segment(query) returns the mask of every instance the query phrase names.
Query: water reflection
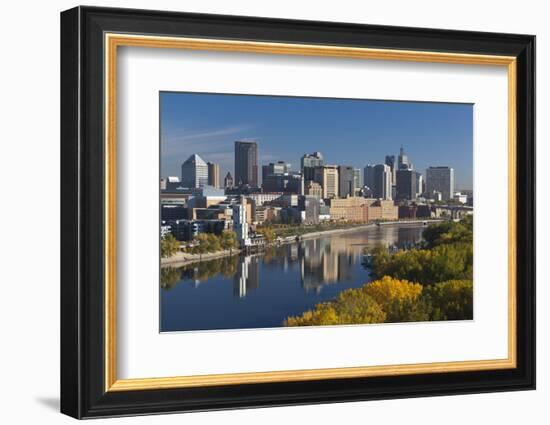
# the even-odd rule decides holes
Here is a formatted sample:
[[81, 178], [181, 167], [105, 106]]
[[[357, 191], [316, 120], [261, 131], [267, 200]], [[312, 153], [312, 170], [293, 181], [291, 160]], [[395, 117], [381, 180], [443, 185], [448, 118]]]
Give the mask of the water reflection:
[[179, 268], [165, 267], [161, 268], [161, 330], [217, 329], [279, 326], [286, 316], [300, 314], [320, 302], [329, 300], [345, 289], [358, 287], [370, 280], [369, 273], [361, 263], [363, 248], [381, 245], [410, 245], [420, 241], [423, 228], [417, 225], [398, 225], [377, 227], [350, 233], [307, 240], [296, 243], [269, 248], [263, 253], [245, 256], [226, 257], [193, 264]]

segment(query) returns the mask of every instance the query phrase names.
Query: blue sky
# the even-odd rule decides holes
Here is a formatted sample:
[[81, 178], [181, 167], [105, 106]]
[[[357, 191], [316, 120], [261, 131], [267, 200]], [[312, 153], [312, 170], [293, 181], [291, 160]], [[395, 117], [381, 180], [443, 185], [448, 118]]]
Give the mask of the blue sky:
[[383, 163], [386, 154], [397, 155], [402, 144], [415, 169], [425, 174], [427, 166], [450, 166], [455, 168], [456, 189], [472, 189], [473, 165], [473, 104], [457, 104], [290, 97], [161, 92], [160, 96], [161, 152], [161, 176], [180, 175], [181, 163], [196, 152], [205, 160], [220, 164], [222, 179], [229, 170], [233, 176], [234, 140], [255, 139], [259, 145], [260, 165], [280, 160], [290, 162], [295, 170], [299, 169], [301, 155], [320, 150], [328, 164], [351, 165], [361, 169], [367, 164]]

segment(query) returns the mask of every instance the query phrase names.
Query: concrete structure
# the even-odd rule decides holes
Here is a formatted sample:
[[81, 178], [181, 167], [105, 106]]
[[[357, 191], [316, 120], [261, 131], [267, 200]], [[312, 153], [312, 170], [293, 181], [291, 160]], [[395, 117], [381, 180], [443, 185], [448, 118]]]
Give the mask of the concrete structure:
[[441, 197], [443, 201], [446, 201], [453, 198], [454, 194], [454, 169], [446, 166], [438, 166], [436, 167], [429, 167], [426, 171], [426, 192], [428, 197], [431, 198], [434, 192], [441, 192]]
[[220, 187], [220, 171], [219, 164], [209, 162], [207, 163], [208, 169], [208, 185], [218, 188]]
[[340, 165], [342, 166], [338, 166], [338, 183], [339, 181], [338, 196], [344, 198], [350, 196], [354, 196], [355, 190], [355, 185], [354, 168], [351, 166], [344, 166]]
[[339, 185], [338, 166], [334, 165], [325, 165], [327, 166], [317, 167], [314, 170], [314, 180], [322, 186], [323, 190], [323, 198], [326, 199], [335, 198], [339, 196]]
[[420, 172], [416, 172], [416, 197], [421, 197], [423, 194], [425, 190], [424, 180], [422, 175]]
[[254, 187], [259, 187], [258, 174], [258, 147], [256, 142], [252, 141], [235, 141], [235, 162], [234, 160], [235, 168], [235, 185], [239, 186], [244, 185], [248, 185]]
[[183, 187], [194, 188], [204, 187], [204, 186], [208, 185], [208, 165], [199, 155], [193, 154], [181, 165], [181, 183]]

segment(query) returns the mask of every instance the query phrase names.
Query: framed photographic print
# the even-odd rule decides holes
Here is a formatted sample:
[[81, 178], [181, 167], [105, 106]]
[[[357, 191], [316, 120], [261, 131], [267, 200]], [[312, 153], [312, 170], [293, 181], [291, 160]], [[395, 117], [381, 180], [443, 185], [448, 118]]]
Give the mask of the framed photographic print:
[[61, 13], [61, 161], [62, 165], [61, 412], [79, 418], [530, 389], [535, 388], [535, 283], [534, 36], [86, 7], [78, 7]]

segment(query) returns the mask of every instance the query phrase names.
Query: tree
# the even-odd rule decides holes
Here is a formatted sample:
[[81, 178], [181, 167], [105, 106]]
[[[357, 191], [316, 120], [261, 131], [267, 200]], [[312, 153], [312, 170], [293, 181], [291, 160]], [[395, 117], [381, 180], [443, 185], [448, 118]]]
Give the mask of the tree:
[[221, 243], [222, 248], [226, 250], [228, 249], [230, 250], [238, 248], [238, 245], [237, 236], [235, 232], [230, 230], [224, 230], [221, 235], [220, 241]]
[[272, 228], [268, 227], [266, 227], [261, 230], [261, 231], [265, 239], [268, 244], [272, 243], [275, 241], [276, 237], [275, 233]]
[[430, 320], [469, 320], [473, 319], [473, 282], [470, 280], [452, 280], [424, 287], [422, 297], [425, 303], [429, 306], [430, 312]]
[[366, 284], [362, 289], [365, 294], [369, 296], [378, 303], [386, 315], [386, 322], [401, 322], [410, 321], [427, 320], [428, 316], [424, 310], [417, 308], [417, 302], [422, 292], [422, 285], [404, 280], [394, 279], [388, 276], [384, 276], [383, 278]]
[[180, 243], [172, 234], [168, 234], [163, 239], [162, 237], [160, 245], [161, 257], [164, 258], [169, 257], [173, 255], [178, 251]]

